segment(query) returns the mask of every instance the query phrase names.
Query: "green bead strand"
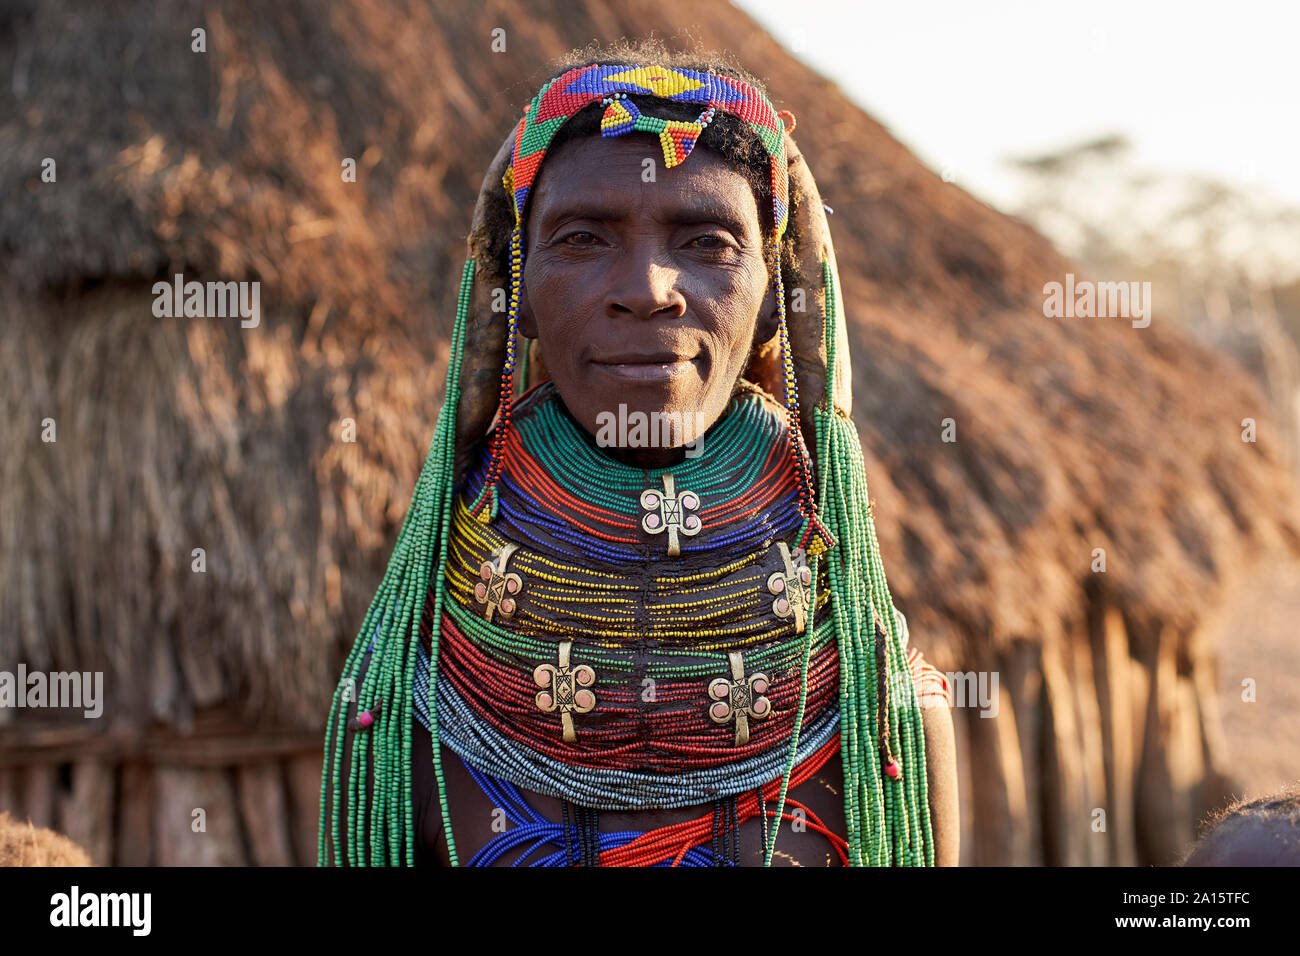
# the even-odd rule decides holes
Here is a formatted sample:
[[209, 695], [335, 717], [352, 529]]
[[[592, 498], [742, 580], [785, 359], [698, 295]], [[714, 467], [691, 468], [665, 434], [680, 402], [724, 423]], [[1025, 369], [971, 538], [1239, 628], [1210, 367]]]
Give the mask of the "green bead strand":
[[[883, 651], [885, 674], [908, 675], [904, 632], [898, 620], [880, 559], [859, 437], [851, 421], [834, 407], [832, 397], [836, 366], [835, 346], [840, 332], [837, 277], [828, 259], [823, 262], [825, 339], [828, 353], [826, 399], [814, 410], [817, 438], [821, 509], [827, 529], [840, 543], [829, 555], [830, 585], [841, 658], [841, 747], [845, 781], [845, 814], [851, 865], [933, 865], [933, 838], [929, 817], [924, 730], [914, 688], [909, 679], [890, 684], [889, 709], [882, 715], [875, 621], [880, 621], [886, 639]], [[883, 773], [877, 728], [886, 723], [892, 749], [905, 769], [901, 779], [890, 779]]]
[[[338, 863], [339, 809], [337, 795], [344, 790], [348, 794], [347, 861], [350, 865], [411, 865], [414, 861], [414, 814], [410, 795], [414, 678], [420, 621], [433, 572], [442, 575], [454, 480], [456, 413], [460, 396], [460, 370], [476, 260], [468, 258], [462, 273], [444, 404], [439, 414], [435, 434], [383, 578], [367, 610], [362, 627], [345, 663], [341, 682], [335, 691], [326, 730], [318, 844], [318, 866]], [[367, 732], [352, 735], [348, 781], [340, 780], [343, 749], [347, 744], [348, 686], [356, 687], [357, 710], [381, 700], [384, 706]], [[433, 762], [452, 865], [458, 863], [447, 804], [435, 712], [432, 736]], [[356, 682], [372, 639], [375, 645], [364, 681]], [[367, 774], [373, 764], [375, 784], [368, 787]]]

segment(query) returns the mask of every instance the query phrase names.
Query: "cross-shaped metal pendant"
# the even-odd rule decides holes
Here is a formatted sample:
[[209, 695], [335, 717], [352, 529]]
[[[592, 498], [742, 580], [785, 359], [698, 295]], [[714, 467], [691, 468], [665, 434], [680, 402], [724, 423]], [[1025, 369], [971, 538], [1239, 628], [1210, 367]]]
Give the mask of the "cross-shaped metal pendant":
[[804, 549], [796, 549], [792, 554], [785, 542], [777, 542], [784, 565], [784, 570], [771, 573], [767, 583], [769, 591], [777, 596], [772, 605], [774, 613], [783, 620], [793, 616], [797, 635], [803, 632], [811, 598], [812, 573], [806, 562]]
[[696, 515], [686, 513], [698, 509], [700, 504], [699, 496], [693, 491], [683, 490], [680, 494], [676, 493], [674, 475], [665, 473], [662, 477], [664, 485], [664, 492], [652, 488], [643, 491], [640, 498], [641, 506], [648, 511], [642, 518], [643, 529], [653, 535], [668, 530], [668, 555], [675, 557], [680, 555], [679, 533], [688, 536], [698, 534], [702, 527], [702, 520]]
[[559, 644], [558, 657], [558, 666], [547, 663], [538, 665], [533, 672], [535, 684], [544, 689], [537, 693], [535, 700], [538, 707], [548, 713], [560, 712], [564, 741], [570, 743], [577, 742], [572, 713], [586, 714], [593, 709], [596, 701], [594, 691], [588, 689], [595, 685], [596, 674], [590, 666], [583, 664], [571, 666], [570, 659], [573, 643], [569, 641], [564, 641]]
[[742, 746], [749, 741], [749, 717], [764, 718], [771, 714], [771, 703], [764, 695], [769, 690], [769, 678], [761, 672], [745, 678], [742, 652], [730, 651], [729, 656], [732, 679], [717, 678], [710, 682], [708, 689], [709, 696], [714, 702], [709, 705], [709, 716], [715, 723], [724, 724], [734, 719], [736, 723], [735, 746]]
[[481, 581], [475, 584], [474, 595], [477, 602], [486, 606], [486, 621], [491, 622], [495, 611], [499, 609], [502, 615], [508, 617], [515, 613], [516, 601], [511, 595], [518, 594], [522, 587], [522, 580], [519, 574], [505, 571], [509, 559], [518, 548], [515, 543], [507, 543], [497, 555], [495, 564], [485, 560], [480, 569]]

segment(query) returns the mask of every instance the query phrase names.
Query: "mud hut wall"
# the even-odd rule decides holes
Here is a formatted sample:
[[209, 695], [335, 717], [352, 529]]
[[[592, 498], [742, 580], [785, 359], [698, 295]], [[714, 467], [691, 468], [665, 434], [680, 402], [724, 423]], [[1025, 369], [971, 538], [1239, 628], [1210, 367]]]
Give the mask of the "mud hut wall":
[[313, 749], [276, 757], [221, 765], [156, 763], [138, 759], [85, 758], [66, 761], [0, 765], [0, 811], [8, 810], [15, 819], [53, 828], [86, 849], [94, 865], [144, 866], [149, 865], [315, 865], [321, 758]]

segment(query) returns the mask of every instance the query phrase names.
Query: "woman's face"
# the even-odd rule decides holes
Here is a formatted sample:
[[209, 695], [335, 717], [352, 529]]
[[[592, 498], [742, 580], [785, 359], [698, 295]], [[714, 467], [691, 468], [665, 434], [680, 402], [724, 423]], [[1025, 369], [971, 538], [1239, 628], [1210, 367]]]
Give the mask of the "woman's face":
[[[642, 467], [661, 467], [681, 457], [680, 447], [719, 419], [745, 366], [753, 343], [767, 341], [776, 330], [775, 293], [769, 286], [758, 207], [748, 180], [714, 152], [699, 147], [679, 166], [665, 170], [657, 139], [634, 133], [618, 138], [580, 137], [564, 142], [545, 160], [529, 197], [519, 324], [523, 335], [539, 339], [547, 370], [573, 417], [600, 440], [620, 414], [678, 413], [685, 427], [677, 450], [609, 446], [612, 453]], [[656, 182], [642, 181], [646, 158], [652, 159]]]

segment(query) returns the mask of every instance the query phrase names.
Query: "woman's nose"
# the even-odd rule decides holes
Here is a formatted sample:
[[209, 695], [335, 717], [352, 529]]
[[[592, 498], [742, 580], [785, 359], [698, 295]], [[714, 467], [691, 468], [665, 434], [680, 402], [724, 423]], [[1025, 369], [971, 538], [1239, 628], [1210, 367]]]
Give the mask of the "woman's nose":
[[679, 288], [680, 268], [666, 260], [666, 255], [662, 250], [642, 245], [628, 250], [616, 267], [616, 277], [606, 297], [606, 314], [613, 318], [625, 318], [648, 319], [652, 317], [679, 317], [685, 313], [686, 307], [685, 299]]

